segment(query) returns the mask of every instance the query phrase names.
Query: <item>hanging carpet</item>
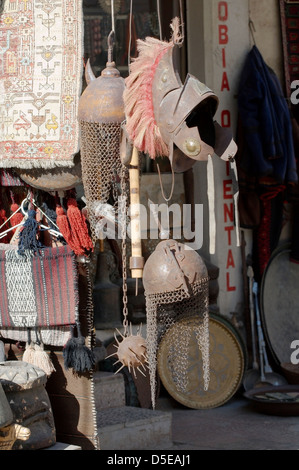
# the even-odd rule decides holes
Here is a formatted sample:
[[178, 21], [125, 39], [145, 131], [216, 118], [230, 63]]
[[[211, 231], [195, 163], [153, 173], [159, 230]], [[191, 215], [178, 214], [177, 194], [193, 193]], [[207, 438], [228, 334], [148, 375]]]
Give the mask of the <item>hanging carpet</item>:
[[4, 0], [0, 16], [0, 167], [29, 169], [36, 168], [73, 167], [73, 156], [79, 151], [79, 128], [77, 118], [77, 108], [82, 86], [83, 64], [83, 23], [82, 0], [36, 0], [16, 1]]

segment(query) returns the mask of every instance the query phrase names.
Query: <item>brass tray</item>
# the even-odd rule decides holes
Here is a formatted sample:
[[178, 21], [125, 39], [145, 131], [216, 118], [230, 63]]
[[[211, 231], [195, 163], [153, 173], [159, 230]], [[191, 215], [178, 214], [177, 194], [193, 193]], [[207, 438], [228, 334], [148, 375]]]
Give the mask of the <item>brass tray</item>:
[[[220, 315], [210, 313], [209, 327], [210, 333], [210, 382], [208, 391], [204, 391], [202, 365], [202, 358], [194, 331], [191, 335], [188, 347], [188, 361], [187, 365], [188, 377], [186, 388], [184, 392], [178, 390], [174, 381], [172, 366], [173, 362], [168, 360], [175, 352], [176, 346], [170, 343], [171, 334], [170, 329], [175, 328], [181, 330], [187, 326], [196, 328], [197, 324], [196, 318], [187, 319], [187, 318], [177, 321], [164, 335], [159, 345], [157, 357], [157, 367], [159, 376], [162, 383], [169, 394], [178, 402], [187, 407], [194, 409], [208, 409], [215, 408], [222, 405], [232, 398], [239, 388], [242, 383], [243, 375], [246, 368], [247, 358], [245, 345], [239, 333], [229, 320]], [[184, 335], [181, 335], [183, 343]]]
[[299, 265], [290, 261], [291, 247], [291, 243], [282, 243], [272, 254], [263, 276], [261, 287], [261, 293], [260, 297], [261, 307], [261, 315], [267, 343], [274, 359], [278, 366], [282, 363], [289, 363], [292, 351], [291, 347], [291, 343], [299, 338], [299, 291], [298, 287], [299, 271]]
[[249, 399], [257, 411], [266, 414], [280, 416], [299, 416], [299, 385], [283, 385], [281, 386], [272, 386], [257, 388], [244, 393], [244, 396]]

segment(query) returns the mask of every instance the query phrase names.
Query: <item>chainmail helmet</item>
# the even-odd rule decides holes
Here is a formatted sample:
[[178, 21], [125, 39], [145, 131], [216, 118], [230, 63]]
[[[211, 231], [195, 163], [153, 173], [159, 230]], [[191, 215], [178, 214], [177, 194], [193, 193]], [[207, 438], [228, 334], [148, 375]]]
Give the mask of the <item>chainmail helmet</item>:
[[120, 157], [120, 141], [121, 125], [125, 117], [124, 114], [123, 93], [125, 85], [124, 81], [112, 60], [112, 40], [108, 38], [109, 49], [106, 67], [97, 79], [94, 75], [88, 60], [86, 67], [85, 74], [87, 85], [79, 100], [78, 118], [80, 123], [81, 137], [81, 154], [82, 178], [92, 238], [94, 242], [101, 237], [99, 231], [103, 215], [101, 211], [109, 199], [113, 201], [112, 206], [117, 207], [117, 189], [122, 168]]
[[[173, 240], [167, 240], [159, 243], [154, 252], [150, 255], [145, 264], [143, 274], [143, 282], [145, 291], [147, 322], [147, 349], [151, 386], [151, 396], [153, 407], [155, 406], [157, 354], [157, 349], [162, 338], [166, 331], [173, 331], [174, 337], [177, 333], [177, 329], [169, 330], [171, 326], [181, 318], [198, 318], [198, 327], [196, 333], [199, 348], [202, 356], [204, 387], [208, 389], [209, 377], [209, 338], [208, 293], [209, 285], [208, 272], [205, 264], [199, 254], [185, 245]], [[173, 372], [178, 390], [185, 391], [188, 381], [187, 372], [188, 346], [192, 331], [186, 326], [180, 333], [185, 337], [184, 349], [176, 349], [175, 354], [171, 359], [173, 363]], [[173, 344], [183, 344], [175, 336], [172, 340]]]

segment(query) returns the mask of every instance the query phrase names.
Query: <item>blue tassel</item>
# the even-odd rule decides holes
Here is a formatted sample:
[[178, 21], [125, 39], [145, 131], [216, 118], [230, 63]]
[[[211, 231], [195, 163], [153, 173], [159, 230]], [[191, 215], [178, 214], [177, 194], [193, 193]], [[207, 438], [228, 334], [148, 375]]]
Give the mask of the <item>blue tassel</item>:
[[19, 236], [18, 253], [22, 255], [25, 254], [25, 251], [28, 250], [32, 251], [34, 253], [38, 252], [39, 249], [43, 248], [43, 246], [37, 237], [38, 224], [36, 220], [36, 211], [32, 210], [28, 210], [28, 216], [24, 224], [24, 226]]
[[48, 206], [45, 201], [42, 205], [42, 208], [44, 212], [48, 217], [47, 222], [50, 228], [54, 230], [57, 230], [57, 226], [50, 222], [52, 221], [56, 224], [57, 215], [55, 210], [52, 209], [48, 207]]
[[74, 325], [71, 326], [71, 337], [65, 345], [63, 350], [64, 366], [66, 370], [72, 368], [75, 373], [83, 373], [88, 371], [92, 369], [95, 365], [95, 356], [92, 350], [88, 348], [85, 344], [85, 338], [82, 336], [79, 322], [77, 322], [77, 337], [74, 336]]

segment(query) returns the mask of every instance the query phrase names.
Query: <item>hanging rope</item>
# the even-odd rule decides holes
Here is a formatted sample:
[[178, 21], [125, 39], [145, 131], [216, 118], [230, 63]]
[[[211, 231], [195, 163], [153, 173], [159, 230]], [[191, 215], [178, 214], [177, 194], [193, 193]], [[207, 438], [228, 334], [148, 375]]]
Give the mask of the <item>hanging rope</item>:
[[157, 0], [157, 13], [158, 17], [159, 31], [160, 40], [162, 41], [162, 32], [161, 19], [160, 4], [160, 0]]
[[128, 71], [130, 74], [130, 56], [132, 37], [132, 25], [133, 7], [133, 0], [130, 0], [130, 4], [129, 21], [129, 35], [128, 52]]
[[184, 20], [183, 11], [183, 9], [182, 0], [179, 0], [180, 10], [181, 29], [182, 33], [181, 33], [182, 35], [183, 40], [185, 36]]

